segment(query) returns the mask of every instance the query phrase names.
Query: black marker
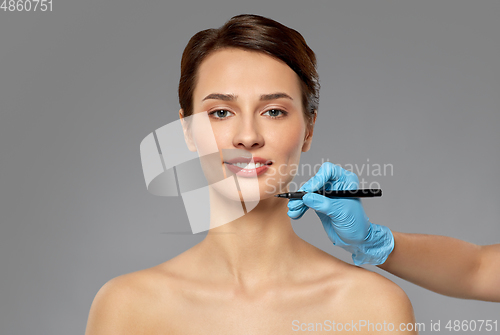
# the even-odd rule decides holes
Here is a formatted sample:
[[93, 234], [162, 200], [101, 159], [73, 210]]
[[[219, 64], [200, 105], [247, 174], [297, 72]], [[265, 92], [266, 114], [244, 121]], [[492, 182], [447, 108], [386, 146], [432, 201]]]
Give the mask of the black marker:
[[[344, 190], [330, 191], [320, 190], [312, 192], [323, 195], [329, 198], [334, 198], [338, 197], [343, 198], [357, 198], [374, 197], [378, 197], [382, 196], [382, 189], [359, 189], [357, 190]], [[275, 197], [278, 197], [292, 199], [301, 199], [307, 192], [293, 192], [289, 193], [283, 193], [275, 195]]]

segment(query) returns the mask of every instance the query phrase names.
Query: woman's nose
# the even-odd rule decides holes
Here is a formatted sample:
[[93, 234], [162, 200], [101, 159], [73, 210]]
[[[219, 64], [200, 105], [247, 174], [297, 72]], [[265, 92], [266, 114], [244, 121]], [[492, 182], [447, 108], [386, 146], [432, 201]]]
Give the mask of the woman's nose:
[[258, 126], [257, 122], [251, 117], [246, 117], [248, 118], [241, 119], [238, 125], [233, 138], [233, 145], [238, 148], [253, 149], [258, 148], [264, 145], [264, 139]]

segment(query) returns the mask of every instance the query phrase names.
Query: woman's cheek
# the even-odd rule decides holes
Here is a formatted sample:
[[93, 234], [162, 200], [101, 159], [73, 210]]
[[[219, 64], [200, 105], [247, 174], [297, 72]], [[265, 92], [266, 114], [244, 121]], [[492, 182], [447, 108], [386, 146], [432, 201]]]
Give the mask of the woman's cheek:
[[228, 135], [229, 132], [225, 132], [221, 131], [223, 132], [217, 132], [215, 136], [215, 138], [219, 151], [223, 149], [233, 148], [232, 147], [232, 141], [230, 137]]
[[296, 130], [298, 131], [293, 133], [296, 136], [289, 136], [289, 137], [285, 139], [284, 143], [287, 143], [287, 149], [286, 147], [287, 152], [288, 160], [291, 163], [299, 163], [295, 161], [299, 159], [300, 159], [300, 154], [302, 151], [303, 141], [301, 136], [297, 136], [296, 134], [299, 133], [300, 135], [300, 131]]

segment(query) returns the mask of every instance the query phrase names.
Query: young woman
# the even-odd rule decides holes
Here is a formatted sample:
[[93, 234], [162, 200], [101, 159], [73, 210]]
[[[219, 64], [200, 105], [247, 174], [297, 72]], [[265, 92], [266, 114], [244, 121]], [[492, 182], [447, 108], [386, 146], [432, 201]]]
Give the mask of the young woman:
[[[236, 220], [210, 230], [202, 242], [174, 258], [151, 268], [120, 276], [109, 281], [98, 292], [91, 307], [86, 335], [141, 334], [285, 334], [303, 331], [329, 332], [333, 330], [363, 333], [388, 333], [414, 322], [412, 306], [406, 295], [397, 285], [377, 274], [341, 261], [296, 236], [287, 213], [287, 200], [274, 197], [277, 193], [286, 192], [294, 176], [293, 167], [299, 163], [301, 153], [310, 149], [318, 107], [319, 89], [315, 55], [298, 32], [270, 19], [255, 15], [237, 15], [220, 28], [201, 31], [192, 37], [183, 53], [179, 89], [180, 119], [198, 113], [208, 112], [218, 149], [241, 149], [252, 154], [253, 161], [261, 161], [269, 165], [257, 173], [260, 201], [255, 208]], [[220, 168], [227, 168], [230, 163], [221, 160]]]

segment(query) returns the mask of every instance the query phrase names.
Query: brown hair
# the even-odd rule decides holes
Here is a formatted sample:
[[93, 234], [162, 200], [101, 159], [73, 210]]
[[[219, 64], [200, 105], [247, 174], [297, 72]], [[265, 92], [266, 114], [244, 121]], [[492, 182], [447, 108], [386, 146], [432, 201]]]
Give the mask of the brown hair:
[[196, 83], [196, 74], [201, 63], [210, 53], [223, 48], [239, 48], [262, 52], [286, 63], [300, 77], [303, 110], [307, 121], [311, 121], [318, 108], [320, 83], [316, 68], [316, 58], [314, 53], [308, 46], [303, 37], [299, 32], [271, 19], [257, 15], [249, 14], [242, 14], [233, 17], [218, 29], [206, 29], [195, 34], [190, 40], [184, 50], [181, 61], [181, 74], [178, 91], [180, 105], [184, 112], [184, 117], [193, 114], [193, 94]]

